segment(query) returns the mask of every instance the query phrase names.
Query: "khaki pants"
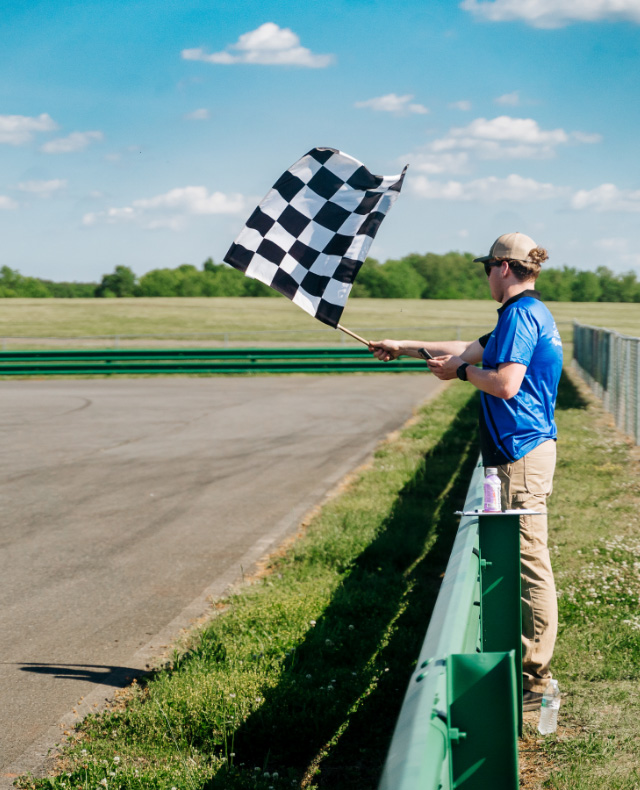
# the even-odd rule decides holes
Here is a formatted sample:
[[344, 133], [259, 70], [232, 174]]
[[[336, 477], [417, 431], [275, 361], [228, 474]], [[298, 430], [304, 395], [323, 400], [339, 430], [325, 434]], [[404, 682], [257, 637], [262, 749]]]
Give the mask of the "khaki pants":
[[557, 633], [557, 599], [547, 542], [546, 498], [551, 494], [556, 457], [556, 441], [550, 440], [541, 444], [525, 456], [513, 463], [500, 466], [498, 472], [502, 485], [502, 509], [530, 509], [545, 514], [520, 516], [523, 640], [523, 688], [536, 692], [544, 692], [551, 677], [550, 666]]

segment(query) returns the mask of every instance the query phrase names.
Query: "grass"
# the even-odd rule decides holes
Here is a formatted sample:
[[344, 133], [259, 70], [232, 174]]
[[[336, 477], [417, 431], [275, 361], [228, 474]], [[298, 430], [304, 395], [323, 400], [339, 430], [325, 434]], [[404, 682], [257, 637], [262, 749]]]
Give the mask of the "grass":
[[[136, 299], [3, 299], [0, 314], [0, 337], [54, 337], [67, 338], [106, 335], [207, 333], [228, 333], [230, 340], [277, 342], [303, 341], [330, 344], [341, 342], [343, 334], [322, 325], [283, 298], [140, 298]], [[396, 333], [404, 329], [432, 330], [431, 339], [446, 339], [459, 328], [462, 339], [472, 339], [492, 328], [496, 320], [496, 304], [490, 300], [397, 300], [350, 299], [343, 317], [344, 325], [356, 331], [377, 333], [378, 329], [393, 329]], [[571, 340], [571, 324], [574, 318], [582, 322], [615, 329], [624, 333], [640, 337], [640, 310], [633, 304], [587, 303], [558, 303], [549, 303], [565, 341]], [[7, 348], [15, 347], [16, 341], [7, 341]]]
[[[65, 750], [57, 776], [42, 780], [22, 779], [21, 787], [64, 790], [106, 787], [209, 790], [304, 788], [362, 790], [375, 788], [409, 676], [415, 663], [457, 526], [453, 511], [461, 505], [476, 458], [476, 398], [473, 389], [455, 381], [438, 399], [426, 405], [411, 426], [379, 448], [371, 467], [357, 472], [342, 492], [311, 520], [298, 540], [270, 561], [267, 573], [218, 604], [219, 614], [175, 654], [170, 664], [133, 687], [107, 712], [87, 719]], [[640, 621], [637, 614], [640, 591], [640, 500], [638, 492], [639, 454], [613, 428], [609, 418], [573, 376], [563, 376], [558, 400], [559, 460], [551, 506], [550, 545], [559, 592], [560, 630], [553, 669], [564, 695], [557, 735], [540, 737], [529, 714], [521, 747], [522, 786], [528, 790], [594, 790], [639, 788]]]

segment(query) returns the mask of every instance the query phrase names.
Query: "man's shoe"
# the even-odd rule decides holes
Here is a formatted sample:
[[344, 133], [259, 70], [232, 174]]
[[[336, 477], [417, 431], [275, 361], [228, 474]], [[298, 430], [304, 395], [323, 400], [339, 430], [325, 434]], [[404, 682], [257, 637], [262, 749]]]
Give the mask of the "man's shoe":
[[528, 690], [523, 691], [523, 711], [534, 711], [540, 709], [543, 695], [541, 692], [536, 692]]

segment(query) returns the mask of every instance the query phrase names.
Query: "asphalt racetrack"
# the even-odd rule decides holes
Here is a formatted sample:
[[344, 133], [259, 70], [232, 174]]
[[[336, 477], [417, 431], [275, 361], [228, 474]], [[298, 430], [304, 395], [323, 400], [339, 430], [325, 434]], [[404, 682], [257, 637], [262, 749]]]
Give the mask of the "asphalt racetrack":
[[383, 373], [371, 375], [3, 381], [0, 420], [0, 645], [0, 787], [9, 787], [13, 774], [41, 770], [48, 749], [61, 739], [62, 731], [95, 708], [160, 655], [181, 629], [206, 611], [208, 595], [219, 595], [295, 529], [302, 518], [342, 477], [368, 457], [376, 442], [405, 422], [415, 406], [443, 387], [432, 375]]

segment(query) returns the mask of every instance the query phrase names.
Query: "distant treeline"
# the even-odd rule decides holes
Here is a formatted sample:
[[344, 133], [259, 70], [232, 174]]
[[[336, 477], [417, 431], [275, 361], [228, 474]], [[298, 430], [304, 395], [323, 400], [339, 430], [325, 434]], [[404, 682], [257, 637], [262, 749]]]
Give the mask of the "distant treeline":
[[[114, 272], [103, 276], [100, 283], [57, 282], [24, 276], [6, 266], [0, 269], [0, 297], [51, 298], [188, 297], [232, 297], [279, 296], [274, 290], [232, 268], [208, 259], [200, 270], [192, 264], [184, 264], [174, 269], [155, 269], [138, 278], [128, 266], [116, 266]], [[367, 259], [354, 284], [351, 295], [358, 298], [463, 299], [490, 299], [483, 266], [473, 263], [473, 255], [469, 253], [451, 252], [444, 254], [410, 254], [399, 260], [389, 260], [382, 264], [374, 259]], [[598, 267], [595, 272], [579, 270], [566, 266], [561, 269], [543, 269], [536, 286], [545, 300], [585, 302], [640, 302], [640, 284], [635, 273], [616, 274], [606, 267]]]

